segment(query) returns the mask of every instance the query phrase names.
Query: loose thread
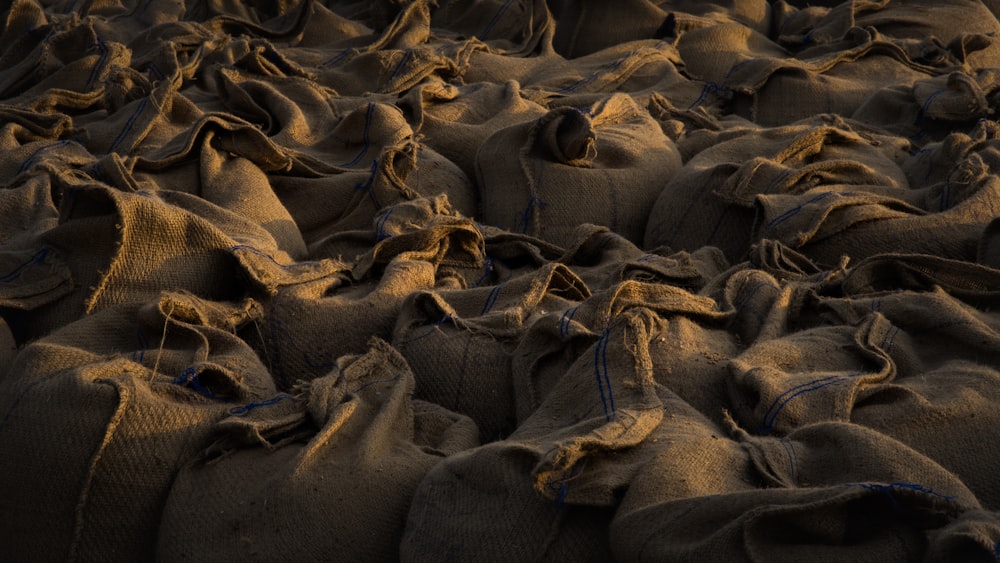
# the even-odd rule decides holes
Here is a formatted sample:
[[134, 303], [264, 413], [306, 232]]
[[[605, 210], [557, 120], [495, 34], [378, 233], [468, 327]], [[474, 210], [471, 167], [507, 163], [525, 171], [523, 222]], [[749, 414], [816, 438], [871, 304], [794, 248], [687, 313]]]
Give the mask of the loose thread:
[[164, 321], [163, 331], [154, 363], [151, 376], [149, 381], [151, 382], [155, 380], [162, 353], [164, 348], [170, 321], [170, 318], [174, 309], [174, 305], [172, 300], [169, 305], [170, 309], [168, 311]]

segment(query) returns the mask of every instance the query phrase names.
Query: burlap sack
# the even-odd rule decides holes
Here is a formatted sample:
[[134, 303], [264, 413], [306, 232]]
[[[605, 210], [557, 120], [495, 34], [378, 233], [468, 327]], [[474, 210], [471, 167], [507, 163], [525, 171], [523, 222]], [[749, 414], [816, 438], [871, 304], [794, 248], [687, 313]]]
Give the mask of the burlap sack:
[[477, 178], [483, 205], [483, 221], [512, 231], [530, 234], [558, 244], [569, 244], [575, 225], [586, 222], [607, 226], [633, 241], [640, 240], [643, 224], [664, 180], [677, 171], [681, 163], [674, 144], [663, 135], [658, 125], [627, 96], [615, 95], [587, 109], [563, 108], [550, 112], [535, 122], [510, 127], [496, 133], [483, 144], [477, 155]]
[[710, 135], [719, 142], [698, 152], [664, 185], [650, 213], [644, 240], [646, 249], [665, 244], [673, 249], [693, 251], [705, 245], [718, 246], [731, 262], [742, 262], [750, 246], [755, 218], [754, 200], [762, 194], [798, 194], [819, 186], [846, 185], [858, 190], [875, 190], [892, 194], [906, 194], [908, 181], [899, 165], [906, 156], [899, 140], [884, 143], [884, 138], [872, 137], [860, 126], [856, 132], [851, 123], [838, 119], [815, 118], [792, 126], [766, 129], [741, 128], [731, 136]]
[[545, 108], [525, 98], [517, 82], [511, 81], [502, 84], [478, 83], [458, 87], [438, 81], [427, 81], [411, 89], [397, 103], [404, 111], [415, 132], [421, 136], [422, 142], [461, 168], [469, 178], [475, 178], [475, 155], [482, 143], [497, 130], [520, 123], [534, 120], [545, 113]]
[[519, 0], [515, 1], [497, 0], [438, 0], [430, 25], [462, 37], [474, 37], [485, 45], [490, 52], [510, 57], [530, 57], [536, 54], [552, 53], [552, 36], [555, 31], [555, 23], [545, 0]]
[[[627, 280], [595, 293], [578, 304], [553, 311], [535, 321], [513, 352], [514, 385], [517, 419], [520, 424], [538, 411], [558, 386], [567, 371], [586, 354], [586, 350], [595, 342], [608, 337], [608, 326], [631, 309], [639, 309], [657, 318], [653, 335], [666, 330], [667, 324], [672, 318], [689, 317], [701, 323], [722, 327], [728, 313], [719, 309], [714, 299], [692, 293], [682, 288], [661, 283]], [[643, 344], [651, 355], [663, 353], [663, 357], [653, 356], [655, 374], [669, 374], [675, 359], [686, 358], [683, 352], [674, 357], [662, 334], [658, 334], [653, 341]], [[676, 343], [685, 348], [701, 345], [691, 341]], [[725, 338], [716, 343], [723, 349], [727, 346]]]
[[259, 313], [252, 302], [232, 303], [203, 301], [189, 294], [166, 294], [144, 306], [123, 305], [106, 308], [22, 349], [0, 382], [0, 448], [9, 455], [0, 456], [1, 481], [0, 526], [5, 558], [16, 560], [81, 560], [132, 561], [153, 559], [160, 515], [171, 483], [180, 467], [210, 443], [210, 431], [233, 405], [260, 400], [276, 393], [270, 377], [252, 350], [231, 333]]
[[517, 425], [511, 353], [535, 321], [551, 311], [564, 310], [589, 296], [589, 289], [564, 265], [553, 263], [541, 267], [535, 272], [504, 281], [499, 284], [458, 290], [413, 293], [404, 303], [397, 320], [392, 341], [412, 367], [416, 378], [416, 396], [472, 418], [479, 425], [483, 442], [505, 438]]
[[634, 0], [612, 4], [595, 1], [574, 2], [563, 0], [550, 3], [557, 22], [555, 36], [553, 40], [556, 51], [568, 58], [574, 58], [610, 48], [620, 43], [642, 38], [663, 37], [675, 37], [690, 29], [725, 22], [741, 23], [766, 35], [770, 30], [771, 11], [770, 4], [761, 0], [748, 2], [724, 1], [664, 1]]
[[677, 49], [665, 40], [646, 39], [628, 42], [575, 59], [567, 59], [556, 53], [542, 54], [528, 58], [513, 57], [482, 50], [470, 52], [468, 66], [463, 68], [462, 79], [467, 82], [504, 82], [512, 80], [518, 82], [528, 97], [546, 106], [550, 100], [565, 100], [566, 105], [589, 106], [616, 92], [631, 94], [642, 105], [649, 96], [657, 93], [666, 96], [685, 106], [695, 101], [702, 90], [702, 85], [691, 80], [682, 73], [683, 63]]
[[[279, 558], [309, 560], [339, 557], [355, 560], [390, 561], [399, 558], [399, 546], [413, 493], [425, 473], [446, 457], [478, 445], [475, 426], [470, 420], [435, 405], [412, 399], [414, 379], [402, 357], [383, 341], [373, 340], [370, 351], [362, 355], [341, 357], [330, 374], [312, 381], [294, 398], [287, 396], [244, 405], [215, 427], [221, 440], [213, 447], [214, 454], [191, 463], [180, 472], [171, 489], [159, 531], [157, 558], [163, 561], [190, 559], [226, 560], [234, 558], [269, 561]], [[198, 522], [198, 533], [192, 535], [191, 522]]]
[[[313, 257], [337, 257], [322, 254], [321, 248], [327, 244], [326, 239], [351, 230], [368, 229], [383, 209], [402, 201], [445, 194], [453, 207], [465, 216], [472, 217], [477, 213], [478, 198], [471, 182], [462, 170], [429, 147], [417, 142], [400, 109], [387, 104], [368, 103], [342, 117], [327, 139], [310, 147], [313, 157], [300, 150], [297, 159], [309, 166], [288, 175], [274, 175], [269, 178], [276, 194], [298, 226]], [[327, 205], [316, 205], [316, 201], [326, 201]]]
[[457, 560], [499, 561], [516, 560], [610, 560], [605, 526], [622, 491], [630, 480], [635, 460], [628, 452], [644, 440], [662, 419], [665, 412], [655, 390], [647, 348], [654, 316], [647, 311], [632, 310], [615, 319], [599, 340], [568, 370], [542, 406], [507, 439], [451, 456], [431, 470], [416, 490], [401, 548], [402, 561], [421, 561], [445, 553]]
[[604, 227], [586, 224], [580, 226], [573, 235], [575, 242], [558, 261], [569, 266], [594, 292], [607, 289], [625, 280], [663, 283], [697, 292], [711, 280], [728, 268], [729, 264], [718, 249], [711, 247], [703, 247], [691, 253], [683, 251], [666, 253], [663, 248], [647, 253], [628, 240]]
[[995, 139], [1000, 130], [982, 122], [968, 134], [953, 134], [940, 143], [930, 145], [904, 162], [904, 169], [913, 189], [892, 191], [878, 188], [830, 187], [815, 188], [798, 195], [762, 194], [756, 198], [757, 216], [753, 237], [779, 240], [822, 263], [834, 263], [842, 254], [858, 259], [881, 253], [888, 249], [898, 253], [918, 253], [971, 261], [975, 259], [982, 231], [995, 215], [992, 210], [998, 207], [998, 186], [992, 173], [999, 165]]
[[634, 561], [688, 561], [723, 560], [772, 561], [870, 559], [893, 561], [921, 560], [933, 551], [949, 560], [987, 560], [997, 536], [995, 526], [974, 535], [967, 532], [984, 513], [973, 495], [959, 480], [928, 458], [883, 435], [853, 424], [821, 423], [802, 427], [782, 439], [753, 437], [737, 429], [732, 440], [697, 420], [682, 421], [679, 412], [671, 425], [664, 425], [656, 445], [645, 443], [659, 452], [632, 482], [611, 525], [611, 539], [616, 559]]
[[[234, 299], [242, 295], [243, 287], [238, 275], [239, 269], [231, 259], [229, 249], [242, 243], [279, 254], [270, 233], [239, 215], [192, 195], [173, 191], [129, 193], [117, 190], [90, 181], [63, 191], [59, 225], [39, 235], [35, 243], [37, 250], [54, 249], [53, 257], [60, 257], [68, 267], [74, 283], [73, 292], [37, 310], [26, 320], [25, 333], [29, 338], [40, 336], [81, 316], [120, 303], [142, 303], [154, 298], [163, 290], [184, 290], [212, 299]], [[19, 277], [10, 281], [18, 285], [31, 284], [31, 278]], [[40, 254], [36, 264], [49, 263]]]

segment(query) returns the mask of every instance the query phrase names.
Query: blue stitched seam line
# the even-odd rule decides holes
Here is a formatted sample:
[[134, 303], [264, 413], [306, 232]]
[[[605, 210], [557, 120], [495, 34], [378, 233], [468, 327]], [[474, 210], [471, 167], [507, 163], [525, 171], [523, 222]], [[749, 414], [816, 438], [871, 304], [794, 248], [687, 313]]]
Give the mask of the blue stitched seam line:
[[0, 283], [8, 283], [20, 277], [24, 271], [33, 266], [42, 264], [49, 253], [49, 248], [42, 248], [29, 259], [4, 276], [0, 277]]
[[215, 393], [206, 388], [201, 385], [199, 380], [200, 374], [196, 373], [195, 368], [189, 367], [179, 376], [172, 381], [173, 384], [191, 388], [193, 390], [210, 398], [215, 398]]
[[413, 49], [407, 48], [404, 52], [403, 56], [390, 75], [387, 82], [390, 82], [396, 78], [398, 74], [402, 71], [405, 66], [413, 57]]
[[368, 387], [382, 383], [387, 383], [397, 381], [401, 378], [401, 374], [397, 374], [390, 378], [381, 379], [373, 381], [368, 382], [361, 385], [355, 389], [350, 392], [356, 393]]
[[101, 55], [97, 63], [90, 73], [86, 86], [88, 90], [91, 88], [102, 68], [106, 63], [109, 53], [106, 43], [98, 36], [96, 45], [101, 53]]
[[27, 170], [42, 153], [58, 148], [66, 146], [74, 141], [68, 140], [63, 140], [61, 141], [47, 145], [36, 150], [22, 163], [18, 170], [18, 174], [19, 174]]
[[484, 315], [490, 311], [496, 303], [504, 285], [504, 283], [501, 283], [493, 288], [488, 295], [481, 312], [480, 315]]
[[[602, 336], [595, 345], [594, 369], [602, 404], [604, 410], [606, 421], [610, 421], [614, 418], [615, 410], [612, 391], [607, 364], [607, 346], [610, 339], [610, 329], [605, 329]], [[605, 393], [605, 385], [608, 389]]]
[[282, 269], [289, 270], [301, 267], [318, 264], [320, 262], [314, 261], [307, 261], [299, 262], [289, 265], [284, 265], [278, 262], [270, 255], [254, 247], [247, 245], [237, 245], [230, 248], [230, 252], [235, 253], [239, 251], [246, 251], [259, 256], [264, 257]]
[[366, 190], [372, 202], [376, 209], [380, 209], [382, 208], [375, 194], [374, 185], [377, 175], [379, 162], [377, 158], [372, 160], [370, 173], [366, 181], [362, 183], [358, 183], [355, 185], [355, 189], [360, 190]]
[[576, 306], [564, 312], [560, 320], [559, 329], [559, 335], [565, 338], [569, 336], [569, 330], [570, 330], [572, 321], [580, 306]]
[[351, 52], [351, 48], [345, 48], [337, 55], [319, 64], [317, 67], [321, 69], [330, 67], [335, 65], [343, 61]]
[[131, 357], [134, 362], [139, 363], [143, 361], [145, 352], [149, 347], [149, 343], [141, 329], [136, 329], [136, 338], [138, 343], [139, 349], [133, 352]]
[[503, 15], [509, 8], [514, 0], [507, 0], [497, 11], [484, 28], [480, 35], [480, 39], [485, 40]]
[[376, 233], [376, 241], [382, 241], [393, 236], [385, 233], [385, 227], [387, 220], [394, 210], [391, 206], [388, 210], [380, 215], [376, 223], [377, 232]]
[[773, 424], [776, 419], [785, 406], [793, 399], [798, 396], [851, 378], [861, 374], [861, 372], [856, 372], [847, 376], [829, 376], [821, 378], [795, 386], [787, 390], [776, 398], [765, 412], [764, 423], [761, 429], [761, 434], [769, 434], [773, 429]]
[[597, 79], [600, 76], [606, 74], [620, 66], [624, 61], [635, 53], [629, 53], [629, 54], [603, 66], [589, 76], [559, 90], [557, 90], [557, 93], [569, 93], [574, 91], [580, 87], [590, 83]]
[[803, 210], [807, 205], [815, 203], [835, 194], [835, 192], [830, 191], [824, 192], [802, 204], [797, 205], [796, 207], [783, 213], [783, 214], [769, 222], [766, 227], [770, 229], [782, 223]]
[[370, 147], [370, 140], [369, 136], [375, 104], [370, 102], [367, 107], [365, 124], [363, 132], [363, 146], [360, 152], [352, 160], [345, 164], [341, 165], [342, 168], [350, 168], [357, 164], [367, 153]]
[[149, 97], [146, 97], [139, 103], [136, 109], [127, 121], [124, 128], [115, 139], [111, 146], [109, 147], [108, 152], [114, 152], [134, 126], [139, 117], [145, 109], [149, 101]]
[[248, 403], [248, 404], [237, 406], [230, 409], [229, 414], [237, 416], [243, 416], [249, 413], [250, 411], [260, 407], [273, 405], [283, 400], [294, 398], [286, 393], [281, 393], [272, 398], [261, 401]]
[[763, 287], [769, 287], [780, 291], [779, 287], [769, 282], [759, 282], [751, 288], [749, 292], [740, 302], [735, 305], [736, 309], [742, 309], [745, 304]]
[[921, 124], [926, 118], [926, 113], [930, 106], [933, 101], [940, 95], [946, 92], [946, 89], [938, 90], [931, 94], [922, 106], [915, 120], [915, 124]]
[[487, 256], [485, 259], [485, 263], [484, 272], [480, 278], [476, 282], [473, 287], [478, 287], [487, 279], [494, 269], [493, 259]]
[[894, 340], [896, 336], [899, 332], [899, 327], [893, 326], [886, 334], [883, 339], [880, 345], [882, 349], [886, 352], [891, 352], [894, 344]]

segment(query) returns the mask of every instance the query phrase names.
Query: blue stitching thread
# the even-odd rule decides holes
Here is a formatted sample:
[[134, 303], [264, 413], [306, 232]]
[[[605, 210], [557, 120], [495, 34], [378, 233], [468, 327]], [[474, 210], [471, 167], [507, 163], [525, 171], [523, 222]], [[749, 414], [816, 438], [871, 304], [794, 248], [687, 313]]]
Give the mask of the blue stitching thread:
[[121, 142], [123, 142], [127, 134], [131, 131], [139, 117], [143, 112], [150, 98], [146, 97], [139, 103], [136, 109], [126, 122], [125, 126], [115, 139], [111, 146], [109, 147], [108, 152], [115, 152]]
[[0, 283], [8, 283], [18, 278], [23, 274], [25, 270], [35, 265], [41, 265], [46, 258], [49, 252], [49, 248], [43, 248], [37, 252], [27, 261], [23, 263], [7, 274], [1, 277], [0, 278]]
[[751, 298], [753, 298], [760, 289], [765, 286], [780, 291], [779, 287], [769, 282], [759, 282], [752, 287], [747, 295], [738, 303], [735, 306], [736, 309], [742, 309]]
[[926, 118], [926, 113], [930, 106], [933, 101], [940, 95], [946, 92], [946, 89], [938, 90], [931, 94], [922, 106], [915, 120], [915, 124], [921, 124]]
[[330, 67], [335, 65], [343, 61], [351, 52], [351, 48], [344, 48], [340, 53], [321, 63], [317, 67], [321, 69]]
[[797, 205], [796, 207], [787, 211], [778, 217], [769, 222], [766, 226], [768, 228], [772, 228], [787, 220], [801, 211], [806, 206], [810, 204], [815, 203], [830, 196], [835, 194], [837, 192], [827, 191], [829, 192], [824, 192], [802, 204]]
[[149, 347], [149, 343], [145, 335], [141, 329], [136, 329], [136, 335], [139, 349], [133, 352], [131, 356], [132, 360], [137, 363], [142, 363], [145, 352]]
[[376, 222], [376, 241], [380, 242], [381, 241], [391, 237], [392, 235], [385, 233], [385, 228], [387, 220], [393, 212], [395, 208], [391, 207], [381, 214]]
[[559, 324], [559, 335], [565, 338], [569, 336], [569, 330], [570, 330], [572, 321], [580, 306], [577, 306], [565, 311], [561, 317]]
[[254, 247], [247, 245], [237, 245], [230, 248], [230, 252], [235, 253], [238, 251], [246, 251], [267, 259], [282, 269], [289, 270], [305, 266], [314, 265], [319, 262], [313, 261], [307, 261], [294, 263], [290, 265], [284, 265], [278, 262], [270, 255]]
[[404, 50], [404, 54], [400, 61], [397, 64], [386, 82], [390, 82], [396, 78], [398, 74], [402, 71], [404, 67], [413, 57], [413, 49], [409, 48]]
[[580, 87], [595, 81], [600, 76], [606, 74], [618, 68], [621, 64], [635, 53], [635, 51], [601, 67], [589, 76], [559, 90], [557, 90], [557, 93], [569, 93], [574, 91]]
[[894, 344], [894, 340], [896, 336], [899, 332], [899, 327], [893, 326], [890, 330], [886, 332], [880, 345], [885, 352], [889, 353], [892, 349]]
[[61, 141], [47, 145], [36, 150], [31, 154], [19, 168], [17, 173], [19, 174], [27, 170], [42, 153], [52, 150], [56, 148], [64, 147], [74, 142], [70, 140], [63, 140]]
[[509, 8], [513, 1], [514, 0], [507, 0], [498, 10], [484, 28], [480, 35], [482, 40], [486, 39], [493, 28], [499, 21], [502, 16]]
[[847, 380], [860, 374], [862, 372], [856, 372], [847, 376], [829, 376], [821, 378], [795, 386], [787, 390], [776, 398], [765, 412], [764, 423], [760, 430], [763, 435], [770, 434], [773, 430], [773, 425], [776, 419], [785, 406], [793, 399], [803, 394], [820, 389], [827, 386]]
[[[596, 344], [594, 361], [595, 365], [595, 374], [605, 415], [606, 421], [610, 422], [615, 416], [615, 409], [612, 390], [607, 363], [607, 346], [610, 339], [610, 329], [606, 328], [602, 336]], [[607, 393], [605, 393], [605, 385], [607, 388]]]
[[86, 86], [87, 90], [91, 88], [96, 80], [98, 75], [102, 68], [106, 63], [109, 53], [106, 43], [98, 36], [96, 45], [101, 54], [101, 55], [97, 63], [90, 73]]
[[342, 168], [350, 168], [357, 164], [367, 153], [370, 147], [370, 140], [369, 135], [375, 104], [370, 102], [367, 107], [365, 124], [363, 132], [363, 146], [360, 152], [352, 160], [345, 164], [341, 165]]
[[727, 88], [713, 82], [707, 82], [703, 87], [698, 97], [687, 109], [688, 111], [692, 110], [702, 104], [706, 100], [709, 95], [719, 92], [727, 91]]
[[490, 311], [495, 305], [502, 290], [505, 284], [501, 283], [493, 288], [488, 295], [481, 312], [480, 315], [484, 315]]
[[850, 483], [845, 485], [859, 487], [874, 491], [887, 493], [892, 501], [894, 506], [897, 506], [896, 502], [891, 493], [895, 490], [900, 489], [915, 491], [939, 498], [948, 501], [955, 501], [957, 497], [953, 495], [947, 495], [937, 492], [932, 489], [918, 484], [906, 482], [894, 482], [887, 485], [872, 483]]
[[355, 189], [360, 190], [366, 190], [376, 209], [381, 209], [382, 207], [375, 194], [374, 185], [377, 176], [379, 160], [374, 158], [372, 161], [370, 173], [366, 181], [355, 184]]
[[939, 207], [939, 211], [944, 211], [950, 204], [951, 179], [949, 178], [945, 181], [945, 185], [940, 198]]
[[257, 402], [253, 402], [243, 405], [234, 407], [228, 410], [229, 414], [236, 416], [244, 416], [253, 410], [259, 407], [273, 405], [285, 399], [292, 399], [293, 397], [286, 393], [281, 393], [272, 398]]
[[493, 259], [487, 256], [485, 259], [485, 265], [484, 272], [480, 278], [476, 282], [473, 287], [479, 287], [489, 276], [494, 270], [494, 264]]
[[170, 382], [173, 384], [191, 388], [193, 390], [210, 398], [214, 398], [216, 397], [215, 393], [201, 385], [199, 379], [201, 374], [196, 372], [195, 368], [189, 367], [179, 376]]
[[784, 438], [780, 440], [780, 442], [788, 455], [790, 471], [793, 484], [798, 484], [797, 465], [797, 458], [794, 449], [788, 439]]

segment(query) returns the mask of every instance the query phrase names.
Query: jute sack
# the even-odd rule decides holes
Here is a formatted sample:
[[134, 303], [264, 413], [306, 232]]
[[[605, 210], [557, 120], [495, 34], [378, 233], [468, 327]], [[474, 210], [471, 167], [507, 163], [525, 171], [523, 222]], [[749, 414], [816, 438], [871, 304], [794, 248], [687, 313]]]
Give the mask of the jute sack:
[[875, 189], [892, 194], [904, 194], [909, 181], [899, 165], [906, 156], [898, 142], [886, 142], [884, 137], [873, 137], [861, 128], [856, 132], [851, 123], [838, 118], [814, 118], [791, 126], [763, 129], [740, 128], [735, 136], [721, 136], [718, 143], [700, 150], [663, 187], [650, 212], [643, 245], [647, 248], [665, 245], [677, 250], [693, 251], [705, 245], [718, 246], [732, 263], [742, 263], [750, 247], [755, 216], [754, 201], [761, 194], [798, 194], [819, 186], [834, 185], [856, 186], [858, 190]]
[[[872, 29], [904, 48], [916, 47], [913, 51], [916, 58], [932, 61], [940, 55], [942, 46], [958, 53], [957, 43], [977, 36], [984, 38], [995, 35], [1000, 29], [1000, 24], [985, 2], [970, 0], [948, 0], [940, 2], [925, 0], [908, 0], [900, 1], [877, 0], [862, 2], [840, 2], [831, 8], [813, 7], [800, 9], [801, 14], [793, 12], [784, 14], [784, 21], [779, 30], [781, 42], [794, 48], [821, 51], [832, 48], [855, 28]], [[974, 54], [968, 61], [973, 70], [995, 66], [997, 51], [995, 46]]]
[[630, 482], [636, 459], [630, 452], [650, 435], [664, 417], [663, 405], [657, 395], [647, 350], [651, 327], [657, 323], [651, 312], [631, 309], [612, 321], [604, 335], [569, 369], [537, 411], [504, 440], [450, 456], [431, 470], [416, 490], [401, 548], [402, 561], [421, 561], [447, 553], [457, 560], [497, 561], [518, 560], [609, 560], [606, 527], [622, 492]]
[[83, 560], [132, 561], [153, 559], [161, 512], [171, 483], [180, 467], [209, 444], [214, 423], [224, 417], [232, 405], [264, 399], [276, 393], [271, 378], [252, 350], [232, 333], [258, 313], [253, 303], [206, 302], [189, 294], [165, 294], [147, 304], [110, 306], [22, 349], [0, 382], [0, 449], [11, 454], [2, 457], [0, 528], [5, 556], [17, 560]]
[[[295, 53], [297, 59], [305, 66], [315, 69], [316, 80], [320, 85], [332, 88], [340, 94], [350, 96], [366, 96], [374, 94], [401, 94], [433, 75], [446, 79], [458, 76], [467, 64], [472, 51], [477, 48], [477, 41], [441, 39], [431, 32], [431, 1], [417, 0], [412, 2], [393, 2], [396, 13], [388, 25], [375, 27], [379, 31], [371, 36], [356, 38], [345, 44], [331, 43], [320, 49], [310, 49]], [[332, 11], [342, 13], [335, 4]]]
[[667, 249], [661, 248], [649, 253], [643, 251], [632, 242], [606, 228], [585, 224], [578, 227], [574, 235], [575, 242], [558, 261], [567, 265], [594, 291], [604, 290], [626, 280], [664, 283], [697, 292], [730, 265], [717, 248], [705, 246], [691, 253], [683, 251], [667, 253]]
[[483, 221], [512, 231], [530, 234], [557, 244], [567, 245], [577, 224], [588, 222], [606, 226], [635, 242], [641, 238], [643, 224], [664, 180], [680, 169], [680, 159], [675, 147], [649, 115], [625, 95], [614, 95], [587, 109], [563, 108], [552, 111], [533, 123], [513, 126], [500, 131], [484, 142], [477, 155], [477, 176], [483, 208]]
[[[291, 173], [270, 175], [269, 179], [279, 199], [295, 221], [314, 257], [334, 257], [317, 255], [325, 237], [333, 237], [345, 231], [368, 229], [383, 209], [403, 201], [445, 194], [454, 208], [469, 218], [477, 213], [478, 197], [471, 181], [458, 166], [414, 138], [414, 134], [400, 109], [389, 104], [370, 102], [346, 113], [325, 139], [297, 152]], [[316, 205], [316, 201], [325, 201], [326, 205]]]
[[959, 479], [916, 451], [877, 432], [849, 423], [816, 423], [799, 428], [783, 438], [754, 437], [737, 428], [731, 429], [732, 438], [694, 421], [680, 422], [669, 424], [666, 416], [655, 446], [659, 454], [633, 478], [611, 525], [611, 543], [618, 561], [703, 561], [707, 560], [796, 561], [805, 558], [826, 561], [875, 558], [887, 561], [909, 561], [926, 557], [932, 551], [946, 554], [946, 560], [987, 560], [999, 530], [987, 528], [975, 536], [964, 531], [983, 518], [982, 507]]
[[982, 157], [973, 153], [965, 160], [954, 165], [947, 181], [927, 187], [922, 193], [906, 192], [889, 193], [849, 186], [831, 186], [812, 189], [800, 194], [762, 194], [757, 196], [756, 205], [758, 211], [753, 238], [778, 240], [820, 263], [833, 264], [844, 254], [857, 260], [889, 251], [900, 253], [918, 253], [974, 262], [982, 230], [995, 218], [994, 209], [1000, 208], [1000, 183]]
[[676, 48], [665, 40], [641, 39], [616, 45], [576, 59], [567, 59], [557, 53], [545, 53], [525, 58], [507, 56], [490, 51], [476, 50], [470, 53], [468, 67], [463, 67], [462, 78], [466, 83], [517, 81], [528, 98], [546, 106], [551, 102], [560, 101], [566, 105], [589, 106], [614, 93], [628, 93], [640, 104], [644, 104], [646, 99], [657, 92], [685, 106], [697, 99], [702, 85], [691, 80], [681, 72], [683, 62]]
[[50, 248], [68, 264], [74, 283], [73, 292], [33, 313], [26, 321], [25, 332], [30, 337], [40, 336], [81, 316], [120, 303], [144, 303], [165, 290], [185, 290], [204, 297], [223, 300], [237, 298], [244, 290], [228, 250], [242, 243], [278, 254], [270, 233], [239, 215], [192, 195], [173, 191], [131, 193], [109, 188], [91, 179], [63, 191], [59, 225], [38, 235], [37, 249]]
[[995, 390], [1000, 373], [996, 368], [1000, 349], [1000, 320], [991, 310], [1000, 299], [997, 270], [968, 263], [917, 256], [885, 256], [863, 262], [851, 271], [843, 285], [844, 297], [825, 299], [821, 302], [849, 322], [871, 318], [880, 335], [877, 339], [878, 351], [889, 359], [893, 375], [892, 381], [860, 390], [850, 410], [851, 421], [871, 427], [895, 438], [930, 457], [961, 478], [986, 508], [994, 511], [1000, 504], [1000, 493], [990, 467], [993, 454], [984, 444], [991, 442], [996, 394]]
[[788, 124], [818, 113], [833, 113], [849, 117], [886, 84], [911, 85], [918, 80], [955, 70], [960, 61], [945, 51], [940, 60], [927, 61], [919, 59], [906, 48], [872, 30], [852, 28], [840, 42], [819, 52], [792, 53], [763, 35], [738, 24], [722, 24], [688, 32], [680, 37], [677, 46], [689, 75], [710, 85], [708, 91], [720, 93], [730, 101], [732, 111], [762, 125], [769, 126]]
[[[219, 439], [208, 454], [184, 467], [172, 485], [159, 531], [157, 558], [165, 562], [187, 559], [229, 560], [235, 558], [267, 562], [284, 556], [293, 560], [318, 560], [333, 556], [356, 560], [390, 561], [399, 558], [399, 545], [414, 491], [425, 474], [443, 459], [477, 445], [476, 426], [468, 419], [432, 404], [411, 399], [415, 381], [403, 358], [385, 342], [373, 339], [370, 349], [362, 355], [341, 357], [329, 375], [316, 379], [297, 390], [295, 397], [284, 395], [240, 407], [215, 427]], [[198, 533], [192, 533], [191, 522], [198, 522]]]
[[770, 4], [764, 1], [738, 2], [727, 0], [712, 2], [683, 1], [659, 2], [648, 0], [634, 0], [612, 4], [595, 1], [574, 2], [562, 0], [550, 3], [556, 22], [556, 32], [553, 42], [556, 51], [567, 58], [575, 58], [609, 48], [631, 40], [678, 35], [695, 26], [700, 27], [726, 22], [740, 23], [767, 35], [770, 27], [771, 11]]
[[[665, 336], [659, 333], [667, 330], [668, 324], [674, 318], [687, 317], [699, 323], [722, 328], [728, 315], [726, 311], [720, 310], [715, 299], [693, 293], [682, 288], [655, 281], [626, 280], [597, 292], [578, 303], [549, 312], [534, 322], [513, 352], [514, 394], [518, 425], [538, 411], [558, 386], [569, 369], [590, 352], [586, 352], [595, 342], [607, 339], [611, 325], [631, 310], [637, 310], [656, 317], [655, 327], [649, 329], [656, 337], [642, 345], [651, 356], [655, 375], [670, 370], [670, 348], [663, 349]], [[680, 342], [681, 347], [688, 348], [688, 342]], [[725, 346], [725, 341], [719, 341], [720, 346]]]
[[421, 136], [422, 142], [461, 168], [469, 178], [475, 178], [475, 155], [481, 145], [494, 131], [516, 124], [534, 120], [546, 112], [544, 107], [525, 98], [517, 82], [509, 81], [501, 84], [491, 83], [477, 83], [460, 86], [451, 85], [437, 80], [429, 80], [410, 89], [397, 103], [403, 110], [416, 133]]
[[491, 52], [510, 58], [530, 58], [537, 54], [548, 54], [552, 52], [552, 36], [555, 31], [555, 23], [545, 0], [518, 0], [514, 1], [488, 0], [459, 1], [455, 0], [438, 1], [430, 23], [438, 34], [455, 34], [461, 37], [473, 37]]
[[393, 344], [406, 358], [416, 377], [416, 396], [472, 418], [479, 425], [483, 442], [504, 438], [518, 426], [515, 411], [511, 354], [535, 321], [549, 312], [564, 310], [588, 297], [589, 291], [579, 278], [562, 264], [550, 263], [533, 272], [505, 280], [498, 284], [462, 289], [415, 292], [406, 299], [399, 314], [393, 334]]

